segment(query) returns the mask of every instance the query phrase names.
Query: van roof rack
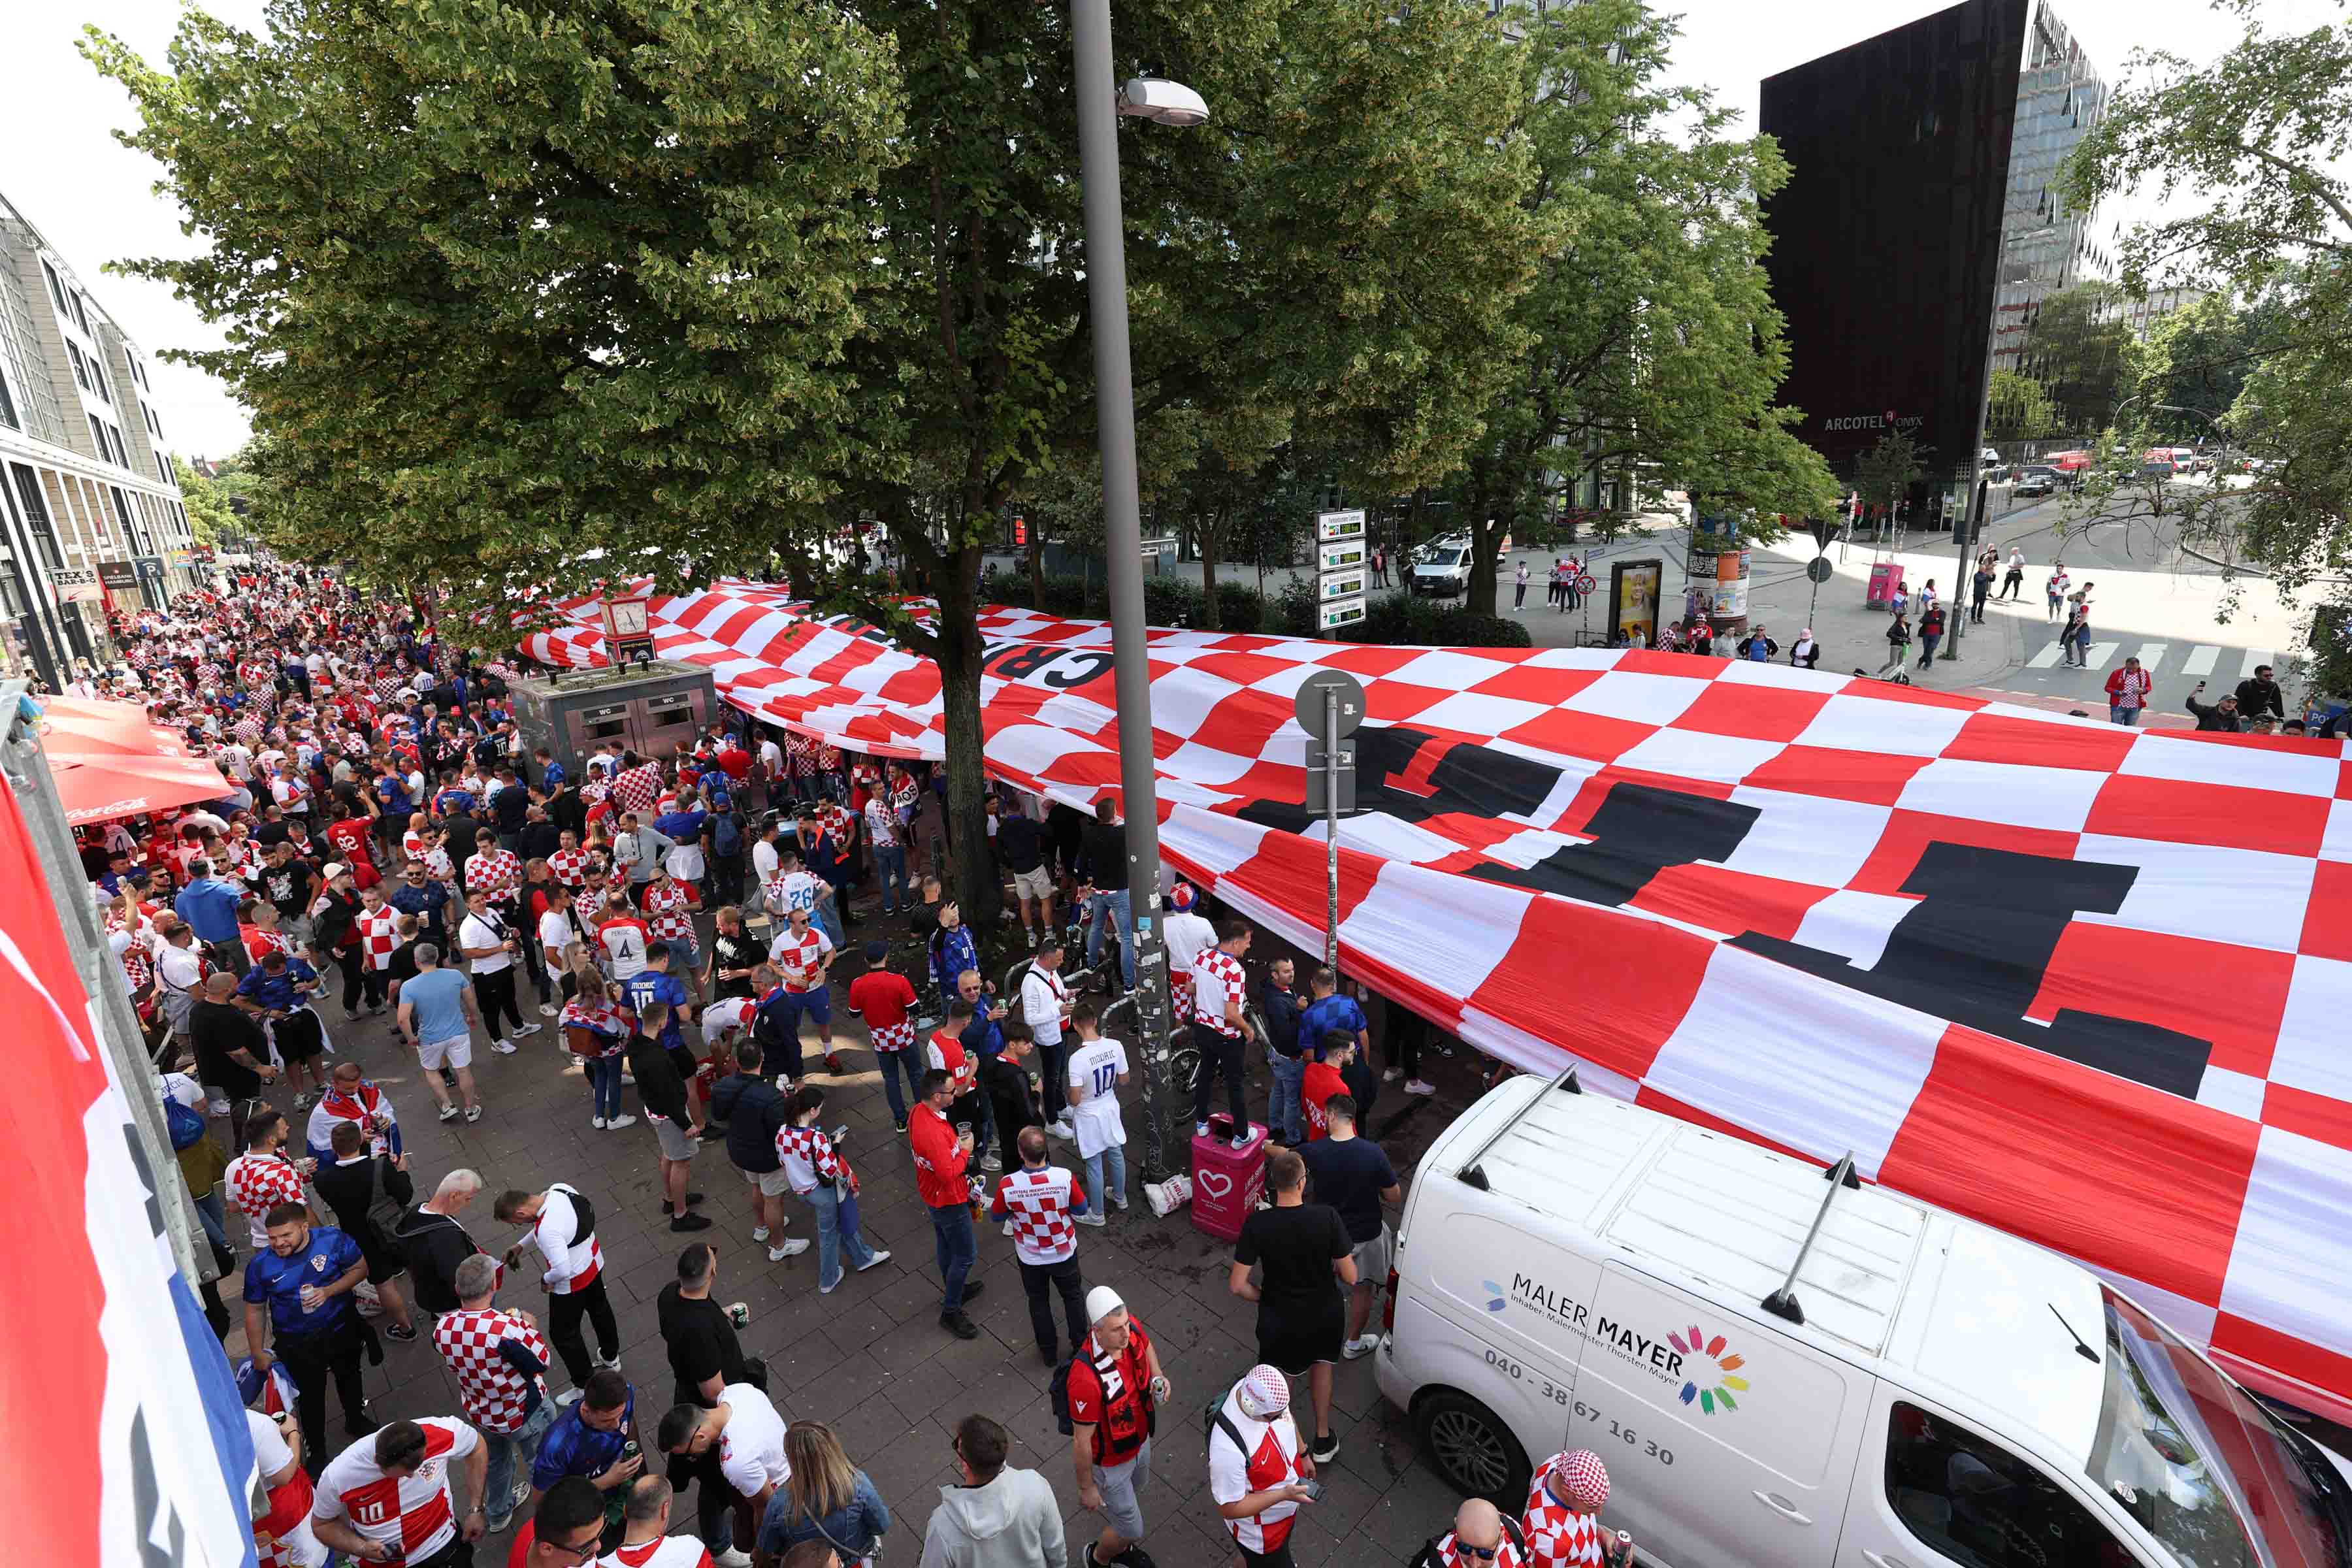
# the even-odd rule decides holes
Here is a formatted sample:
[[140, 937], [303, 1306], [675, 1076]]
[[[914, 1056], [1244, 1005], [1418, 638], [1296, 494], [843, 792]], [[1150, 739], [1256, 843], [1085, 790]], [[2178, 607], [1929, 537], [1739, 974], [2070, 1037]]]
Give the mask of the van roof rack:
[[1860, 1190], [1861, 1183], [1854, 1167], [1851, 1150], [1823, 1173], [1829, 1186], [1782, 1286], [1761, 1300], [1760, 1308], [1792, 1323], [1802, 1325], [1805, 1321], [1804, 1311], [1794, 1292], [1799, 1274], [1841, 1189]]
[[[1479, 1164], [1487, 1152], [1543, 1101], [1544, 1094], [1538, 1094], [1531, 1099], [1489, 1137], [1458, 1171], [1458, 1179], [1480, 1191], [1492, 1190], [1489, 1180]], [[1552, 1081], [1546, 1092], [1582, 1093], [1576, 1068], [1571, 1066]]]

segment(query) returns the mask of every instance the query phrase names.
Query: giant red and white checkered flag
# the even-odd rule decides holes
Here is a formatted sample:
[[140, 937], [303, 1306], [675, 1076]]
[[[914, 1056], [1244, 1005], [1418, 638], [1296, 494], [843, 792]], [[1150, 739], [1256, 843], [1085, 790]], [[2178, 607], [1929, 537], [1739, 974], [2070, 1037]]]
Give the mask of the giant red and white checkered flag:
[[[1291, 718], [1296, 687], [1318, 668], [1349, 669], [1368, 689], [1356, 816], [1341, 825], [1341, 951], [1349, 971], [1488, 1053], [1540, 1071], [1581, 1063], [1584, 1083], [1826, 1162], [1851, 1149], [1863, 1174], [2084, 1260], [2264, 1389], [2352, 1421], [2352, 1317], [2337, 1305], [2352, 1260], [2352, 1075], [2336, 1024], [2352, 1005], [2352, 778], [2340, 742], [2138, 731], [2004, 704], [1796, 669], [1639, 650], [1400, 648], [1157, 630], [1150, 649], [1164, 853], [1189, 875], [1294, 942], [1319, 946], [1324, 913], [1322, 826], [1303, 811], [1305, 737]], [[796, 610], [782, 588], [734, 583], [656, 603], [660, 653], [710, 667], [727, 700], [772, 721], [868, 752], [942, 755], [937, 671], [868, 626]], [[1108, 625], [1002, 607], [984, 613], [986, 760], [993, 773], [1084, 807], [1117, 787], [1116, 714]], [[596, 663], [602, 641], [575, 603], [576, 628], [535, 635], [526, 650], [554, 665]]]

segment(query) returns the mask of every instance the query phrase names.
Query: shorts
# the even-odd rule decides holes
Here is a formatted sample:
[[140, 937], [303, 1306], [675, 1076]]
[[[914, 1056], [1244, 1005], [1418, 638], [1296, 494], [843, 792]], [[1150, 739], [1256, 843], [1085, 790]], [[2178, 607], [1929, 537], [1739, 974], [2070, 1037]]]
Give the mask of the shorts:
[[1014, 873], [1012, 879], [1017, 898], [1043, 900], [1053, 896], [1055, 889], [1052, 875], [1049, 868], [1043, 865], [1031, 870]]
[[396, 1279], [407, 1272], [407, 1265], [399, 1253], [372, 1238], [359, 1241], [366, 1270], [365, 1279], [368, 1283], [379, 1285]]
[[446, 1065], [453, 1068], [463, 1068], [468, 1067], [472, 1058], [470, 1036], [461, 1036], [446, 1040], [420, 1041], [418, 1048], [420, 1066], [427, 1070], [436, 1070]]
[[1142, 1540], [1146, 1528], [1138, 1496], [1150, 1479], [1151, 1444], [1149, 1437], [1132, 1458], [1116, 1466], [1097, 1466], [1094, 1474], [1104, 1504], [1100, 1511], [1111, 1528], [1129, 1542]]
[[289, 1062], [306, 1061], [321, 1054], [325, 1045], [323, 1027], [314, 1012], [305, 1007], [293, 1010], [284, 1018], [274, 1021], [269, 1033], [270, 1044]]
[[830, 985], [821, 985], [804, 992], [786, 994], [787, 1004], [794, 1009], [798, 1018], [808, 1020], [823, 1026], [830, 1023]]
[[1343, 1297], [1336, 1289], [1327, 1294], [1319, 1293], [1310, 1301], [1289, 1297], [1279, 1300], [1261, 1300], [1257, 1324], [1258, 1360], [1293, 1376], [1305, 1374], [1318, 1363], [1336, 1363], [1341, 1359], [1345, 1331], [1345, 1310]]
[[790, 1190], [788, 1174], [781, 1165], [776, 1170], [766, 1172], [754, 1172], [736, 1167], [747, 1184], [755, 1186], [762, 1197], [778, 1197]]
[[700, 1141], [672, 1121], [660, 1117], [650, 1117], [659, 1145], [661, 1157], [680, 1162], [692, 1159], [700, 1146]]
[[1245, 1568], [1295, 1568], [1295, 1562], [1287, 1539], [1282, 1545], [1268, 1552], [1256, 1552], [1236, 1542], [1236, 1549], [1242, 1559]]
[[1356, 1268], [1358, 1287], [1370, 1286], [1377, 1289], [1385, 1283], [1390, 1266], [1391, 1240], [1389, 1228], [1384, 1223], [1375, 1237], [1355, 1244], [1351, 1255]]

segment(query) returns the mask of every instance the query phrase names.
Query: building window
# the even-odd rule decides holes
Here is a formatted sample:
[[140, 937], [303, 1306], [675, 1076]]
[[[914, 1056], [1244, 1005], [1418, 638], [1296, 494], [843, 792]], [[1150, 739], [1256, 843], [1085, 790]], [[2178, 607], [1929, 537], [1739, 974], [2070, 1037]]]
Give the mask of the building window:
[[84, 296], [77, 289], [71, 294], [72, 314], [85, 334], [90, 334], [91, 331], [84, 302]]
[[107, 440], [105, 427], [101, 420], [94, 414], [86, 415], [97, 455], [102, 460], [111, 460], [111, 449]]
[[61, 316], [70, 317], [71, 310], [59, 279], [50, 263], [44, 259], [41, 264], [47, 285], [56, 306]]
[[10, 466], [17, 488], [20, 502], [37, 550], [47, 568], [51, 571], [62, 570], [64, 563], [48, 510], [37, 476], [30, 467], [17, 462]]
[[90, 390], [91, 383], [87, 362], [77, 345], [68, 341], [66, 344], [71, 367], [78, 383], [85, 391]]
[[5, 424], [8, 427], [21, 430], [23, 426], [8, 388], [5, 373], [0, 371], [0, 424]]

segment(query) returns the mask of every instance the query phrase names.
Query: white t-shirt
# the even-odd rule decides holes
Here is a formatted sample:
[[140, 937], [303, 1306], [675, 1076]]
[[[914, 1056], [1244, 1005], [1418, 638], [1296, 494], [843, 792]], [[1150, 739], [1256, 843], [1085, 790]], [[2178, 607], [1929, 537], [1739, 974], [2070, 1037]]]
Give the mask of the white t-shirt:
[[1068, 992], [1057, 974], [1032, 965], [1024, 977], [1020, 990], [1024, 1019], [1032, 1030], [1039, 1047], [1059, 1047], [1063, 1039], [1064, 1021], [1061, 1010]]
[[495, 973], [511, 967], [514, 959], [501, 946], [505, 937], [502, 924], [494, 924], [485, 918], [469, 913], [461, 923], [459, 940], [460, 949], [500, 948], [494, 956], [470, 959], [469, 970], [474, 974]]
[[714, 1045], [730, 1027], [739, 1027], [748, 1032], [752, 1028], [757, 1004], [749, 997], [731, 997], [715, 1001], [703, 1009], [699, 1015], [706, 1044]]
[[[259, 1561], [269, 1568], [320, 1568], [329, 1561], [330, 1550], [317, 1539], [311, 1525], [312, 1510], [305, 1508], [299, 1521], [276, 1537], [273, 1545], [261, 1551]], [[293, 1453], [272, 1417], [248, 1408], [246, 1413], [255, 1451], [257, 1479], [264, 1480], [293, 1465]], [[292, 1495], [299, 1499], [308, 1489], [306, 1479], [298, 1473], [280, 1485], [297, 1489]]]
[[771, 778], [780, 776], [783, 766], [783, 752], [779, 744], [771, 737], [761, 740], [759, 750], [759, 758], [767, 766]]
[[1117, 1095], [1117, 1079], [1129, 1071], [1129, 1061], [1121, 1042], [1107, 1037], [1075, 1045], [1066, 1066], [1069, 1088], [1086, 1087], [1089, 1097], [1074, 1104], [1071, 1115], [1079, 1154], [1087, 1158], [1126, 1142]]
[[756, 880], [763, 886], [775, 879], [780, 858], [778, 850], [774, 843], [762, 839], [755, 840], [751, 847], [751, 855]]
[[575, 928], [569, 913], [551, 907], [540, 916], [539, 939], [545, 963], [550, 970], [559, 972], [565, 967], [565, 952], [577, 940]]
[[728, 1384], [719, 1392], [719, 1402], [730, 1406], [730, 1415], [719, 1441], [720, 1468], [725, 1478], [743, 1497], [755, 1498], [770, 1485], [782, 1487], [792, 1473], [784, 1453], [785, 1423], [766, 1394], [751, 1384]]
[[1171, 991], [1189, 991], [1194, 961], [1200, 952], [1216, 944], [1214, 928], [1205, 918], [1190, 911], [1171, 914], [1164, 922], [1163, 936], [1168, 953]]
[[161, 1074], [160, 1083], [166, 1096], [178, 1101], [187, 1108], [202, 1112], [205, 1108], [205, 1095], [200, 1084], [191, 1076], [177, 1071]]

